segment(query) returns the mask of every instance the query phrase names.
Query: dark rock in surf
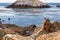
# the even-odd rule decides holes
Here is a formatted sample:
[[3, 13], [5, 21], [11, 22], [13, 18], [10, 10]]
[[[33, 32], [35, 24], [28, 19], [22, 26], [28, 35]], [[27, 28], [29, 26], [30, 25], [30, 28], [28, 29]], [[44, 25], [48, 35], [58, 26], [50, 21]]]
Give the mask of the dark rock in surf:
[[60, 5], [57, 5], [57, 7], [60, 7]]

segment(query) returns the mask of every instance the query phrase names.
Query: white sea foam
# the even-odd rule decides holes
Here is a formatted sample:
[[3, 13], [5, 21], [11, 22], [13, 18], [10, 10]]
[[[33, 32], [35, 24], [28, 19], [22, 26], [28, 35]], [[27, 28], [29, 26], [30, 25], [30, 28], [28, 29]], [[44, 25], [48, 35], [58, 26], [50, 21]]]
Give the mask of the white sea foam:
[[8, 8], [4, 8], [4, 6], [2, 6], [1, 8], [0, 6], [0, 11], [5, 11], [12, 10], [14, 9]]
[[5, 13], [7, 14], [1, 13], [0, 12], [0, 16], [14, 16], [16, 14], [11, 14]]

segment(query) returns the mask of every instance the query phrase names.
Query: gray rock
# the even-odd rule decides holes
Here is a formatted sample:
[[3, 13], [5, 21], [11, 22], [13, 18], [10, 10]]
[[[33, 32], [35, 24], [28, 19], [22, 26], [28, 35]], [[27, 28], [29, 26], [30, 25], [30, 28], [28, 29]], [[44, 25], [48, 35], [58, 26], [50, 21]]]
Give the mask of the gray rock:
[[17, 1], [13, 3], [13, 4], [6, 7], [7, 8], [49, 8], [50, 6], [38, 0], [17, 0]]

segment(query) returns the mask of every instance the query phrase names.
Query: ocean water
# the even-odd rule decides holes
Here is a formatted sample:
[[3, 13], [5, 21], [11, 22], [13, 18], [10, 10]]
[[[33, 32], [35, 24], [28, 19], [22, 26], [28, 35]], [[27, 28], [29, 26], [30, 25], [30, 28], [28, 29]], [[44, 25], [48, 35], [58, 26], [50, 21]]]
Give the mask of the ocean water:
[[[0, 17], [3, 21], [4, 19], [4, 23], [2, 20], [3, 24], [15, 24], [21, 26], [25, 26], [35, 24], [35, 25], [39, 25], [43, 24], [44, 20], [44, 18], [49, 18], [52, 22], [58, 20], [56, 21], [60, 21], [60, 8], [56, 7], [56, 5], [52, 6], [54, 7], [48, 8], [32, 8], [28, 9], [30, 8], [26, 9], [17, 9], [5, 8], [7, 6], [11, 4], [5, 4], [1, 5], [0, 3]], [[8, 20], [9, 17], [11, 20]], [[51, 5], [53, 4], [48, 4]]]

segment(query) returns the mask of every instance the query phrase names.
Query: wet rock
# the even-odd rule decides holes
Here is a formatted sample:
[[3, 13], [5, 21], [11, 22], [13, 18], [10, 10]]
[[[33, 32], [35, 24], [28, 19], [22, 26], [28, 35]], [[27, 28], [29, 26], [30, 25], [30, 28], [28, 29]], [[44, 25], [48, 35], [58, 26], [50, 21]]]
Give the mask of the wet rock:
[[57, 5], [57, 7], [60, 7], [60, 5]]

